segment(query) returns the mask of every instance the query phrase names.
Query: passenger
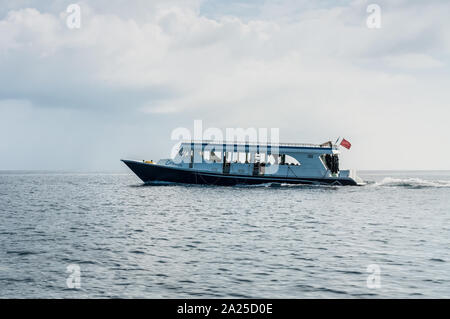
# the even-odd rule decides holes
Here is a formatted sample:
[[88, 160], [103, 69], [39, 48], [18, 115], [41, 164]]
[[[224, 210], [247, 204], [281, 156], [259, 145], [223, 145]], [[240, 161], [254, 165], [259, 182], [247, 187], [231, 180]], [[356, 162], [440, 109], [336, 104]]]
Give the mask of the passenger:
[[211, 151], [210, 155], [210, 159], [215, 163], [219, 163], [220, 162], [220, 158], [216, 155], [214, 151]]

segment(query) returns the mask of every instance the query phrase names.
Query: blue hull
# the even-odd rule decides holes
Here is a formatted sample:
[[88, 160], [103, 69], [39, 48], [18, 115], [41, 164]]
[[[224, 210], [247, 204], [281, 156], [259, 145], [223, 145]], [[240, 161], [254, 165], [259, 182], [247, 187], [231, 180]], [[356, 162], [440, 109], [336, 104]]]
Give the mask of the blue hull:
[[239, 185], [251, 185], [269, 183], [309, 184], [340, 185], [358, 185], [352, 178], [293, 178], [266, 176], [248, 176], [216, 173], [202, 172], [191, 169], [185, 169], [141, 162], [126, 160], [122, 160], [144, 183], [161, 182], [167, 182], [193, 184], [203, 184], [228, 186]]

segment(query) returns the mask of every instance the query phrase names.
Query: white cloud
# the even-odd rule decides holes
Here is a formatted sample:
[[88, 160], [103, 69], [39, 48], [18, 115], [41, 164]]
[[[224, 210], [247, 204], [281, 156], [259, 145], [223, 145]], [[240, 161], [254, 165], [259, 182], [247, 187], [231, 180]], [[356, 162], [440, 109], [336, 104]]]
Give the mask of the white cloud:
[[423, 54], [417, 54], [411, 53], [413, 54], [405, 54], [392, 56], [388, 56], [384, 59], [389, 66], [394, 67], [406, 69], [423, 69], [436, 68], [444, 66], [442, 62], [430, 56]]

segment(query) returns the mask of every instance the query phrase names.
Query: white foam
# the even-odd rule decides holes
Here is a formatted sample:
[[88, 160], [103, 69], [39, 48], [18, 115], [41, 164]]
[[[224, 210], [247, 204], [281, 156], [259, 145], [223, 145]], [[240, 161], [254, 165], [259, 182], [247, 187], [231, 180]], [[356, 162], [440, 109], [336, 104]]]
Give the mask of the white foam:
[[386, 177], [380, 182], [376, 182], [373, 186], [390, 186], [395, 187], [395, 186], [399, 187], [422, 188], [428, 187], [433, 188], [445, 188], [450, 187], [450, 180], [426, 180], [418, 178], [400, 178]]

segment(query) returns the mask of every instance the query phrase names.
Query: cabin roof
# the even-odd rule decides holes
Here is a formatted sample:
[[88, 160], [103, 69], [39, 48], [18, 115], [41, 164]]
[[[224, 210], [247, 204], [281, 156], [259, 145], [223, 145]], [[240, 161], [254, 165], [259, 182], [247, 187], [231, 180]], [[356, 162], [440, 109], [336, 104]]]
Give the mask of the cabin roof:
[[296, 143], [269, 143], [247, 142], [232, 142], [226, 141], [222, 142], [214, 141], [209, 141], [205, 140], [199, 141], [194, 140], [192, 141], [182, 141], [181, 146], [188, 146], [192, 147], [201, 145], [202, 149], [206, 146], [215, 146], [227, 149], [232, 149], [236, 152], [238, 149], [247, 151], [252, 149], [256, 149], [258, 151], [263, 149], [269, 151], [273, 148], [284, 149], [288, 149], [294, 152], [297, 150], [301, 151], [302, 150], [329, 151], [337, 149], [336, 145], [331, 146], [323, 144]]

